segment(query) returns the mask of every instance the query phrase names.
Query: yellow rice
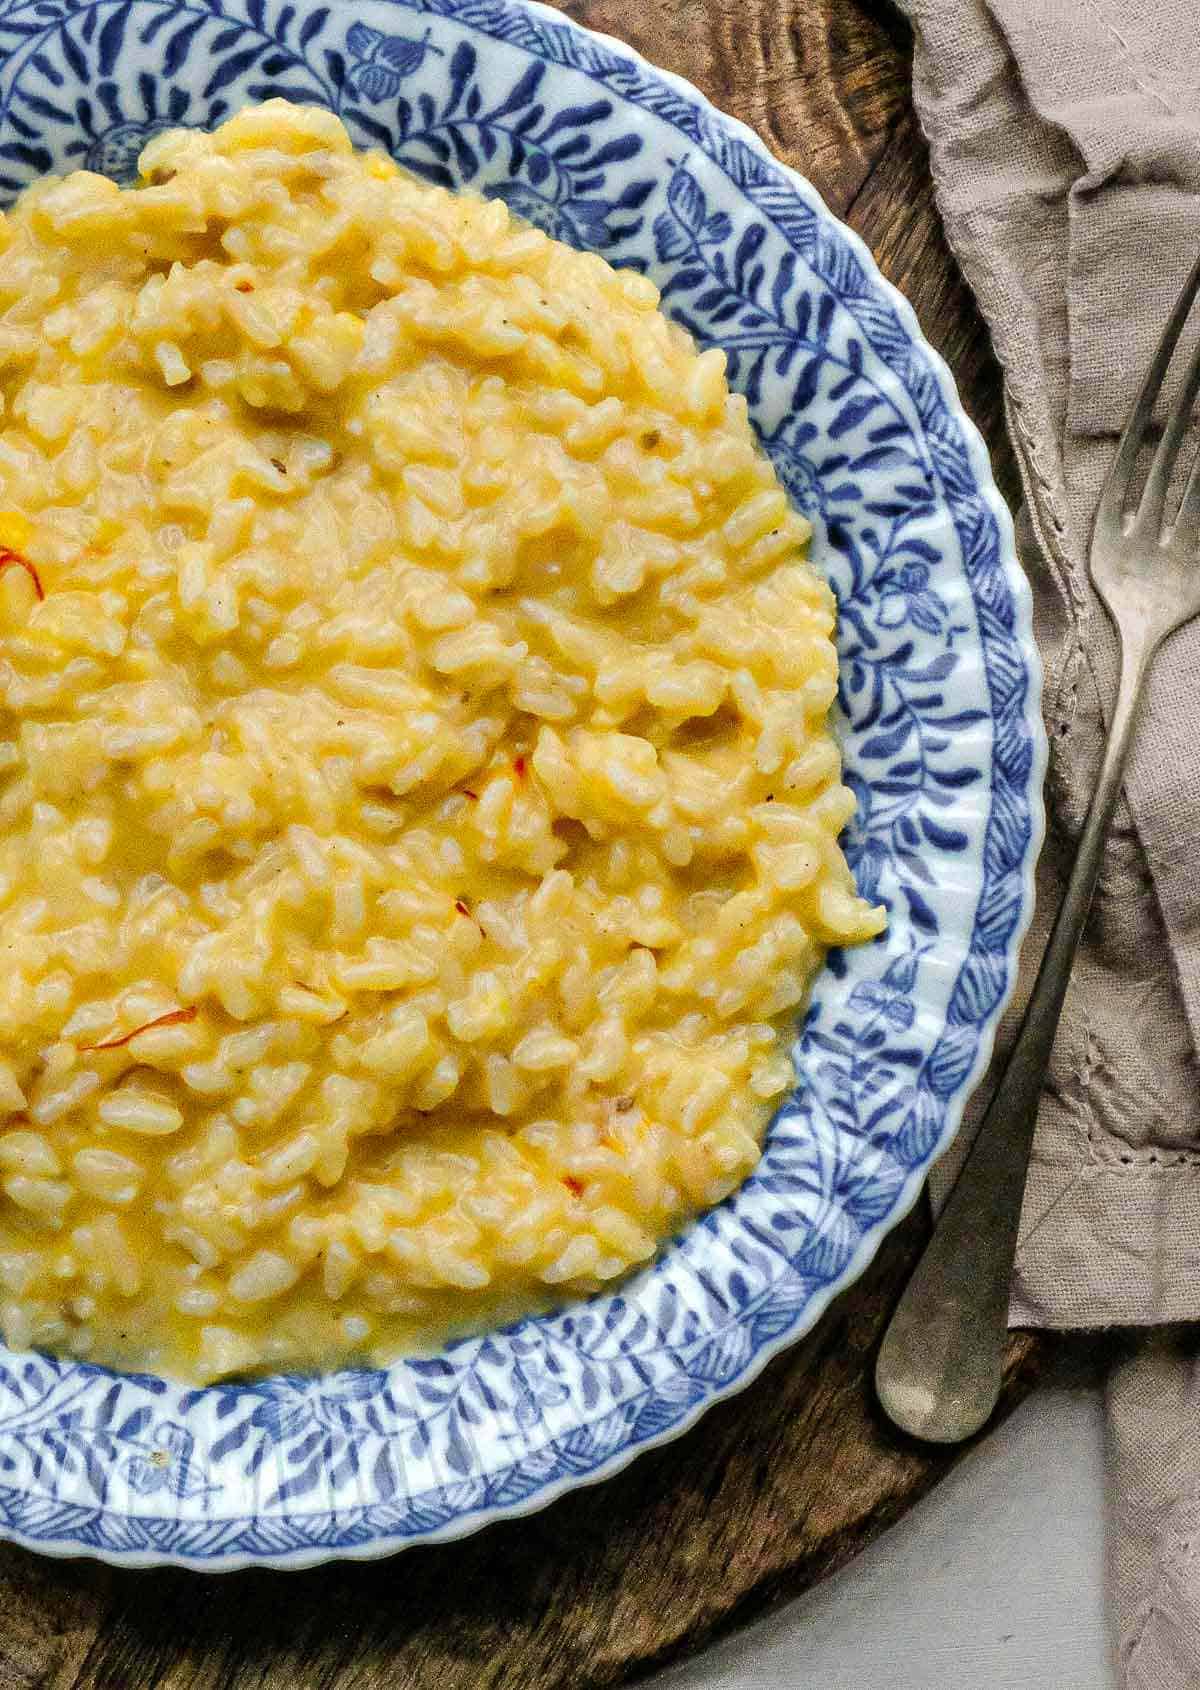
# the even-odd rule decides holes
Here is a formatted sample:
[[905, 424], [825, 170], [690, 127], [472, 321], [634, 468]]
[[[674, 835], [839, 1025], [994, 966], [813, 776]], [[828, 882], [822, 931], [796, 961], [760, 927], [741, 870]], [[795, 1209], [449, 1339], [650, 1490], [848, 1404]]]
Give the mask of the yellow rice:
[[356, 154], [334, 116], [277, 101], [239, 114], [213, 135], [175, 131], [149, 144], [136, 190], [85, 172], [37, 184], [0, 225], [0, 1027], [0, 1326], [7, 1341], [200, 1379], [246, 1369], [382, 1358], [618, 1277], [753, 1168], [773, 1105], [793, 1081], [788, 1034], [827, 945], [866, 939], [882, 922], [857, 896], [836, 837], [853, 809], [825, 718], [836, 688], [833, 598], [803, 556], [808, 525], [789, 505], [713, 350], [702, 353], [658, 312], [654, 286], [512, 221], [504, 206], [419, 185], [382, 157]]

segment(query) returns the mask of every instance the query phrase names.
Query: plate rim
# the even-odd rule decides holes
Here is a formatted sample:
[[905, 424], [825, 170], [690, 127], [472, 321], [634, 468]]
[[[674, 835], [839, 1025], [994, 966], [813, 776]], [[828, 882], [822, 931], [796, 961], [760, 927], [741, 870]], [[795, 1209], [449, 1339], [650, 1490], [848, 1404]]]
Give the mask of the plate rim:
[[[458, 1540], [496, 1521], [528, 1517], [570, 1492], [605, 1482], [643, 1455], [686, 1434], [710, 1408], [748, 1388], [775, 1357], [810, 1333], [834, 1299], [862, 1276], [886, 1236], [911, 1212], [931, 1168], [956, 1138], [965, 1109], [992, 1057], [998, 1025], [1015, 988], [1019, 953], [1034, 914], [1036, 866], [1045, 834], [1044, 782], [1049, 752], [1042, 711], [1043, 668], [1034, 636], [1032, 592], [1018, 556], [1011, 512], [997, 488], [987, 447], [962, 402], [948, 364], [926, 338], [911, 303], [884, 274], [863, 238], [829, 208], [819, 190], [800, 172], [777, 157], [749, 125], [721, 108], [683, 75], [654, 63], [627, 42], [588, 26], [538, 0], [490, 0], [502, 10], [531, 13], [549, 32], [583, 37], [628, 63], [641, 77], [664, 85], [777, 172], [817, 216], [837, 226], [839, 235], [892, 308], [935, 379], [943, 403], [959, 429], [978, 494], [996, 524], [998, 562], [1013, 599], [1013, 642], [1019, 646], [1027, 670], [1023, 716], [1031, 751], [1025, 792], [1030, 828], [1020, 875], [1021, 906], [1003, 954], [1005, 987], [980, 1027], [974, 1061], [947, 1103], [939, 1140], [923, 1161], [909, 1170], [888, 1213], [866, 1226], [852, 1254], [838, 1273], [812, 1293], [790, 1326], [759, 1343], [736, 1376], [708, 1386], [704, 1396], [667, 1427], [624, 1442], [586, 1472], [567, 1470], [535, 1487], [515, 1502], [484, 1502], [424, 1531], [269, 1552], [250, 1549], [203, 1557], [171, 1549], [124, 1549], [82, 1541], [78, 1535], [42, 1538], [5, 1523], [0, 1536], [34, 1552], [60, 1559], [81, 1557], [131, 1569], [172, 1566], [213, 1574], [259, 1567], [299, 1571], [329, 1562], [378, 1560], [412, 1547]], [[475, 30], [469, 0], [384, 0], [399, 9], [441, 17]], [[79, 1513], [137, 1521], [133, 1511], [79, 1506]], [[0, 1484], [0, 1495], [27, 1497], [23, 1488]], [[169, 1527], [160, 1514], [139, 1517]]]

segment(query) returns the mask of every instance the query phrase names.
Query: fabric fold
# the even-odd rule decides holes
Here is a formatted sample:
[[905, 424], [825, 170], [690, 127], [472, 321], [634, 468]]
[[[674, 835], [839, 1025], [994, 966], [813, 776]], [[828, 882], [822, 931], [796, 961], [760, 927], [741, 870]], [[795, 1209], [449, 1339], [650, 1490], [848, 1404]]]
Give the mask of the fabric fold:
[[[1200, 29], [1186, 0], [900, 0], [915, 26], [914, 91], [948, 238], [980, 305], [1005, 374], [1006, 411], [1027, 501], [1017, 520], [1018, 549], [1033, 589], [1051, 752], [1047, 786], [1048, 838], [1038, 872], [1038, 907], [1015, 1000], [997, 1042], [997, 1067], [1014, 1028], [1067, 874], [1098, 769], [1117, 675], [1117, 641], [1087, 576], [1087, 551], [1095, 506], [1123, 422], [1200, 242]], [[1200, 740], [1200, 622], [1173, 636], [1157, 659], [1106, 860], [1056, 1042], [1030, 1168], [1010, 1312], [1012, 1322], [1053, 1328], [1148, 1327], [1113, 1376], [1110, 1392], [1114, 1604], [1124, 1685], [1142, 1690], [1193, 1690], [1200, 1677], [1200, 1366], [1195, 1328], [1166, 1340], [1157, 1328], [1200, 1319]], [[963, 1140], [930, 1181], [935, 1199], [945, 1191], [989, 1092], [986, 1082], [969, 1113]], [[1200, 332], [1200, 309], [1187, 331], [1157, 411], [1165, 415]]]

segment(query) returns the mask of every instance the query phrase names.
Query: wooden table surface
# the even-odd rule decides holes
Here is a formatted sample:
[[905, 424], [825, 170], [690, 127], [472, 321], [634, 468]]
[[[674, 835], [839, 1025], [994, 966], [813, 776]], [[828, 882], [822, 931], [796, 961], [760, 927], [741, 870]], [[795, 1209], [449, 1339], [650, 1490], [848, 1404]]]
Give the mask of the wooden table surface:
[[[511, 1690], [583, 1690], [630, 1681], [825, 1575], [898, 1515], [945, 1471], [952, 1457], [908, 1442], [884, 1425], [871, 1399], [870, 1372], [879, 1333], [924, 1237], [925, 1220], [915, 1215], [890, 1237], [864, 1279], [834, 1305], [810, 1338], [774, 1362], [747, 1392], [713, 1410], [683, 1439], [643, 1457], [615, 1479], [456, 1545], [410, 1551], [389, 1561], [285, 1574], [125, 1573], [84, 1562], [53, 1562], [0, 1546], [0, 1690]], [[575, 19], [628, 41], [654, 61], [689, 78], [720, 106], [750, 124], [778, 157], [799, 169], [872, 249], [885, 274], [909, 296], [928, 338], [952, 366], [966, 404], [990, 446], [1001, 490], [1012, 499], [1016, 481], [1002, 427], [999, 376], [981, 323], [942, 239], [922, 141], [911, 108], [908, 29], [883, 0], [568, 0]], [[1011, 1340], [1006, 1405], [1025, 1390], [1041, 1363], [1042, 1343], [1019, 1335]]]

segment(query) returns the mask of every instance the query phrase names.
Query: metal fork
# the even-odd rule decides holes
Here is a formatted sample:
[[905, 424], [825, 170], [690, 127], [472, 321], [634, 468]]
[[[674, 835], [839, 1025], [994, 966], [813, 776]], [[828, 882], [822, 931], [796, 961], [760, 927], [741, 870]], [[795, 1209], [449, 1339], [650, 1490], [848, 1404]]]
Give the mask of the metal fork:
[[1154, 404], [1200, 285], [1199, 259], [1175, 307], [1127, 423], [1101, 494], [1090, 550], [1090, 576], [1118, 636], [1121, 673], [1104, 757], [1071, 874], [1015, 1044], [966, 1162], [886, 1334], [875, 1368], [878, 1397], [892, 1421], [919, 1438], [942, 1443], [959, 1442], [987, 1421], [999, 1397], [1010, 1285], [1024, 1188], [1040, 1096], [1076, 952], [1088, 913], [1131, 746], [1137, 713], [1152, 660], [1165, 638], [1200, 611], [1200, 460], [1190, 470], [1177, 510], [1167, 509], [1168, 488], [1200, 385], [1200, 345], [1194, 352], [1138, 499], [1134, 482]]

